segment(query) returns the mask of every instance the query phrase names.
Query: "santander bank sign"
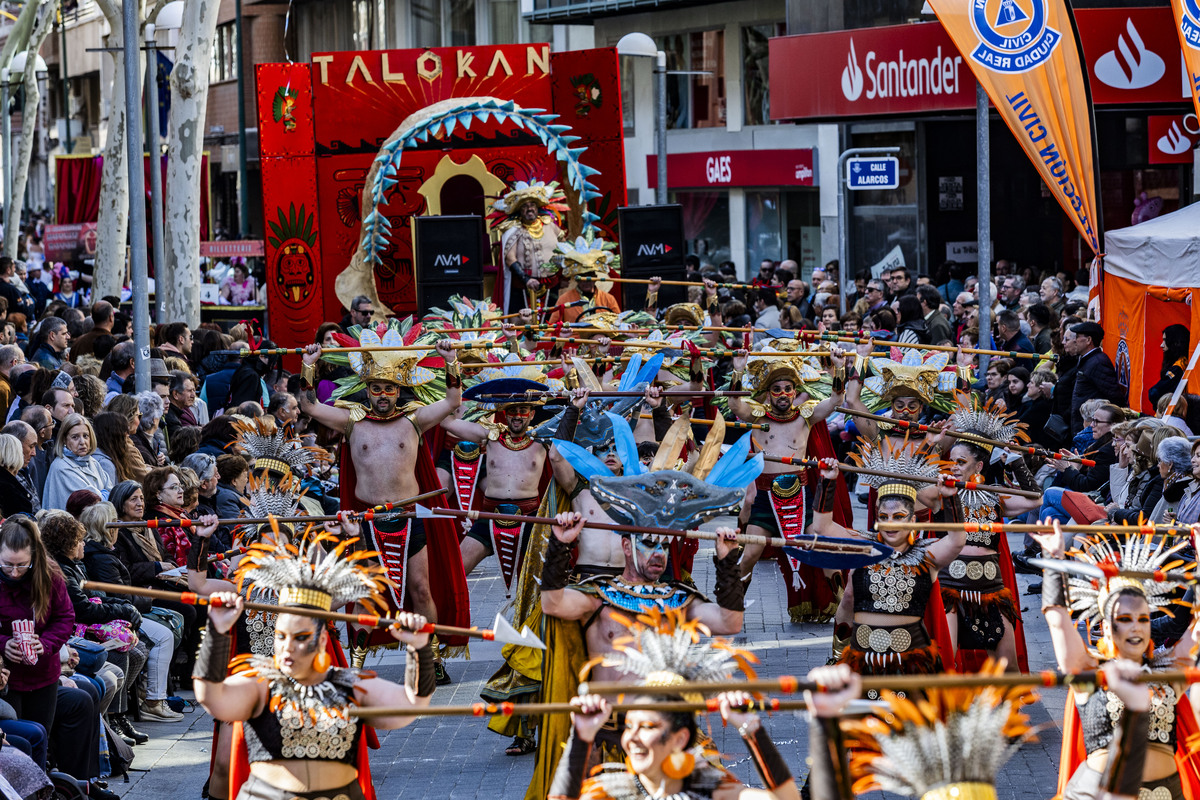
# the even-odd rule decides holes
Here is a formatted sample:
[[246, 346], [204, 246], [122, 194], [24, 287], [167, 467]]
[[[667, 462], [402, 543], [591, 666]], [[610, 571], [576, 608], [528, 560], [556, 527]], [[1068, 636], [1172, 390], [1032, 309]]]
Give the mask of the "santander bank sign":
[[842, 69], [841, 82], [842, 93], [848, 102], [856, 102], [864, 93], [867, 100], [894, 97], [918, 97], [924, 95], [952, 95], [959, 92], [962, 58], [951, 48], [950, 54], [943, 55], [943, 47], [938, 45], [931, 58], [905, 57], [904, 48], [900, 48], [892, 59], [879, 55], [874, 48], [865, 53], [864, 67], [860, 67], [854, 39], [851, 35], [846, 67]]

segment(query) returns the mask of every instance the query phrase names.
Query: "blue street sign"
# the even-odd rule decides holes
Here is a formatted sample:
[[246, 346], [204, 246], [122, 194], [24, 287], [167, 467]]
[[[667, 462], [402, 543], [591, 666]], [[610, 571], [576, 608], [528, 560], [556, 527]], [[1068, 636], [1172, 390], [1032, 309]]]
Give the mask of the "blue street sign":
[[899, 162], [896, 157], [884, 156], [882, 157], [852, 157], [846, 160], [846, 185], [849, 190], [896, 189], [899, 185]]

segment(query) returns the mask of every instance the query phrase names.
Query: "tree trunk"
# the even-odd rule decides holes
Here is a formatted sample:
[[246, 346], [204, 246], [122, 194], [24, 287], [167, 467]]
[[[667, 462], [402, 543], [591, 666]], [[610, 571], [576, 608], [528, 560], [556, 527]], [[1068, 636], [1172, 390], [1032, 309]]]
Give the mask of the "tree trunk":
[[[108, 21], [110, 32], [105, 41], [105, 46], [112, 49], [106, 55], [113, 60], [113, 80], [106, 138], [103, 150], [102, 181], [100, 195], [93, 291], [93, 297], [118, 296], [124, 283], [130, 198], [127, 166], [126, 137], [129, 120], [125, 91], [124, 60], [123, 3], [132, 0], [99, 0], [98, 4]], [[143, 72], [139, 58], [139, 73]]]
[[[32, 156], [40, 97], [36, 67], [37, 53], [49, 33], [58, 5], [58, 0], [44, 0], [38, 10], [28, 43], [26, 65], [23, 82], [25, 97], [22, 121], [22, 134], [13, 177], [13, 195], [6, 210], [5, 231], [15, 231], [19, 229]], [[16, 259], [18, 252], [19, 235], [9, 235], [5, 242], [5, 256]]]
[[183, 321], [196, 328], [200, 321], [199, 288], [200, 284], [199, 251], [201, 185], [206, 178], [202, 166], [210, 60], [219, 10], [219, 0], [189, 0], [185, 7], [171, 80], [171, 110], [169, 132], [167, 179], [165, 189], [165, 224], [166, 266], [157, 272], [155, 289], [159, 300], [159, 322]]

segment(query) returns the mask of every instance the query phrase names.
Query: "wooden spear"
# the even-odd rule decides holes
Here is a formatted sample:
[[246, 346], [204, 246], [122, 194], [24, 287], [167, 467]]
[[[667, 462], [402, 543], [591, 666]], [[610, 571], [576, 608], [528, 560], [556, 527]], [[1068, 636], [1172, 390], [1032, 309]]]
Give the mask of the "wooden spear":
[[[1050, 522], [1040, 523], [1004, 523], [998, 522], [927, 523], [881, 522], [876, 526], [880, 530], [921, 530], [938, 532], [963, 530], [1002, 533], [1006, 532], [1021, 533], [1031, 533], [1051, 531], [1053, 527]], [[1131, 535], [1139, 534], [1174, 535], [1191, 534], [1191, 526], [1179, 524], [1172, 525], [1156, 524], [1133, 525], [1100, 524], [1094, 525], [1060, 524], [1060, 529], [1065, 533], [1107, 533]]]
[[[943, 482], [961, 489], [988, 491], [1033, 499], [1041, 498], [1043, 494], [1033, 491], [1016, 489], [1000, 485], [983, 484], [956, 479], [946, 476], [939, 478], [911, 475], [906, 475], [860, 467], [839, 462], [838, 469], [851, 473], [884, 477], [894, 477], [901, 480], [932, 484]], [[764, 460], [772, 462], [805, 467], [820, 467], [818, 459], [797, 459], [793, 457], [781, 457], [764, 454]]]
[[[761, 544], [779, 547], [790, 547], [821, 552], [862, 555], [877, 555], [878, 551], [868, 541], [861, 545], [838, 542], [828, 542], [816, 536], [806, 536], [801, 539], [787, 539], [779, 537], [769, 537], [747, 534], [736, 534], [735, 542], [746, 544]], [[589, 520], [584, 524], [587, 528], [700, 540], [716, 541], [719, 537], [717, 533], [697, 530], [687, 531], [673, 529], [595, 522]], [[430, 511], [437, 516], [452, 516], [474, 520], [479, 519], [503, 520], [526, 523], [556, 525], [558, 521], [552, 517], [526, 516], [458, 509], [437, 508]]]
[[[384, 503], [363, 511], [347, 512], [350, 517], [369, 521], [379, 514], [386, 513], [447, 493], [448, 489], [443, 488], [393, 503]], [[224, 518], [216, 520], [218, 525], [266, 524], [272, 521], [284, 523], [309, 522], [327, 522], [337, 520], [337, 515], [324, 515], [322, 516], [300, 516], [245, 518]], [[198, 526], [198, 521], [187, 518], [164, 518], [139, 521], [119, 521], [106, 524], [105, 528], [157, 528], [176, 527], [185, 528]]]
[[[435, 343], [424, 345], [381, 345], [342, 347], [322, 347], [320, 354], [363, 352], [435, 351]], [[212, 351], [221, 354], [239, 356], [305, 354], [308, 348], [281, 348], [246, 350]], [[445, 339], [450, 342], [452, 348], [457, 350], [490, 349], [507, 347], [507, 342]]]
[[[1091, 671], [1064, 674], [1054, 671], [1043, 671], [1036, 673], [1009, 673], [997, 675], [983, 673], [912, 675], [882, 675], [862, 677], [862, 690], [884, 690], [910, 692], [932, 689], [971, 688], [991, 686], [1041, 686], [1047, 688], [1061, 686], [1090, 686], [1103, 685], [1103, 672]], [[771, 679], [691, 682], [672, 685], [669, 690], [674, 694], [719, 692], [730, 691], [796, 693], [806, 691], [824, 692], [826, 688], [820, 683], [786, 675]], [[1200, 667], [1174, 671], [1149, 672], [1138, 675], [1133, 681], [1141, 683], [1200, 683]], [[581, 682], [578, 694], [620, 695], [645, 691], [634, 683], [610, 682]]]
[[[950, 437], [978, 444], [1004, 448], [1016, 453], [1028, 454], [1047, 459], [1064, 460], [1090, 467], [1095, 467], [1095, 460], [1052, 452], [1040, 447], [1000, 441], [965, 432], [943, 429], [940, 433]], [[834, 410], [849, 415], [869, 419], [911, 430], [922, 432], [940, 432], [927, 425], [873, 414], [840, 406]]]
[[[612, 277], [608, 277], [601, 280], [617, 283], [622, 283], [648, 285], [653, 281], [647, 279], [643, 279]], [[707, 285], [702, 282], [679, 281], [673, 280], [662, 280], [658, 282], [664, 286], [672, 286], [703, 287]], [[715, 283], [716, 288], [743, 289], [751, 289], [758, 288], [751, 284], [737, 283]], [[782, 288], [777, 293], [782, 294]]]
[[[546, 649], [539, 638], [526, 628], [519, 633], [498, 613], [492, 629], [466, 628], [430, 623], [412, 632], [437, 634], [443, 636], [463, 636], [541, 649]], [[371, 614], [350, 614], [303, 607], [273, 605], [246, 600], [243, 605], [245, 609], [276, 614], [285, 613], [329, 621], [353, 623], [366, 627], [389, 627], [394, 625], [404, 627], [400, 620]], [[139, 596], [162, 600], [169, 600], [190, 605], [220, 605], [211, 598], [191, 592], [174, 592], [86, 580], [81, 585], [85, 590], [102, 591], [108, 594]]]
[[[478, 702], [467, 705], [434, 706], [394, 708], [353, 706], [347, 711], [350, 715], [361, 718], [439, 716], [534, 716], [571, 713], [578, 710], [569, 703], [486, 703]], [[617, 713], [641, 710], [678, 713], [683, 712], [712, 713], [719, 712], [719, 704], [715, 698], [704, 702], [672, 701], [644, 702], [620, 702], [609, 704], [612, 711]], [[808, 704], [803, 701], [766, 698], [735, 707], [738, 712], [767, 712], [805, 710]], [[631, 690], [636, 691], [638, 687], [630, 686]]]
[[883, 347], [893, 347], [924, 350], [955, 352], [960, 349], [966, 353], [983, 354], [1013, 358], [1058, 360], [1057, 355], [1049, 354], [1026, 353], [1017, 351], [1006, 351], [977, 348], [959, 347], [952, 345], [935, 345], [889, 341], [872, 338], [848, 336], [838, 333], [820, 333], [813, 331], [800, 331], [795, 334], [801, 338], [825, 341], [834, 341], [859, 344], [873, 344]]
[[[747, 423], [739, 421], [725, 421], [726, 426], [735, 430], [754, 430], [769, 431], [769, 423]], [[702, 418], [690, 418], [689, 423], [698, 425], [709, 426], [714, 425], [714, 420]], [[639, 414], [640, 418], [645, 419], [653, 419], [653, 414]]]

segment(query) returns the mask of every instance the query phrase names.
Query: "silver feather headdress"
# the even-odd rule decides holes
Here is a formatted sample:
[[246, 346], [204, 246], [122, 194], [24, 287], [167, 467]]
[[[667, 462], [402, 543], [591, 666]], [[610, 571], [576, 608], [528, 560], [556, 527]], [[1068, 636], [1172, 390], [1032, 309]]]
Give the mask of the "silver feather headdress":
[[298, 438], [289, 435], [289, 430], [277, 425], [273, 417], [264, 416], [248, 420], [235, 420], [233, 424], [239, 435], [230, 446], [239, 450], [253, 461], [254, 470], [265, 469], [284, 474], [295, 472], [303, 475], [311, 464], [333, 460], [323, 448], [303, 446]]
[[655, 687], [671, 693], [671, 687], [686, 682], [728, 680], [736, 670], [742, 671], [749, 680], [756, 676], [752, 666], [758, 660], [750, 653], [734, 647], [726, 640], [712, 638], [709, 629], [699, 621], [687, 619], [686, 613], [679, 609], [662, 610], [651, 608], [633, 619], [614, 611], [612, 617], [629, 630], [629, 634], [613, 639], [613, 651], [590, 661], [584, 668], [585, 673], [594, 666], [601, 664], [635, 677], [643, 687]]
[[300, 499], [305, 494], [300, 480], [293, 474], [285, 474], [282, 480], [270, 481], [265, 473], [260, 476], [250, 475], [247, 487], [246, 516], [253, 518], [278, 517], [288, 517], [297, 515]]
[[982, 437], [1010, 443], [1027, 442], [1029, 438], [1024, 423], [1019, 423], [1016, 412], [1008, 412], [1001, 408], [990, 398], [982, 402], [977, 395], [969, 392], [958, 392], [955, 397], [957, 406], [950, 414], [950, 426], [953, 430], [976, 434]]
[[[983, 689], [928, 689], [925, 698], [914, 701], [885, 691], [883, 697], [889, 707], [861, 720], [842, 722], [852, 756], [850, 765], [855, 795], [876, 789], [925, 800], [995, 800], [994, 780], [1000, 768], [1024, 742], [1034, 737], [1035, 732], [1021, 709], [1036, 699], [1029, 687], [987, 687]], [[1003, 672], [1003, 663], [987, 662], [982, 671], [997, 675]]]
[[327, 611], [354, 603], [360, 603], [372, 613], [379, 615], [384, 607], [383, 592], [391, 584], [382, 565], [370, 561], [379, 557], [378, 552], [349, 549], [358, 539], [340, 540], [332, 534], [321, 532], [308, 538], [306, 544], [299, 546], [274, 540], [268, 540], [251, 546], [235, 574], [239, 588], [274, 591], [281, 607], [293, 606], [312, 607]]
[[938, 478], [942, 462], [934, 453], [907, 439], [901, 444], [893, 444], [891, 437], [880, 437], [876, 443], [864, 443], [857, 452], [851, 453], [851, 459], [860, 467], [891, 474], [885, 476], [865, 475], [860, 476], [861, 481], [876, 489], [879, 499], [888, 496], [901, 496], [915, 501], [918, 486], [926, 485], [925, 481], [905, 480], [907, 476], [929, 478]]
[[1120, 536], [1101, 534], [1083, 539], [1071, 554], [1080, 562], [1103, 569], [1113, 575], [1105, 580], [1097, 580], [1068, 571], [1070, 609], [1091, 627], [1098, 624], [1111, 613], [1110, 604], [1122, 590], [1133, 590], [1142, 594], [1152, 609], [1164, 609], [1173, 603], [1182, 584], [1168, 580], [1158, 581], [1151, 578], [1139, 578], [1118, 574], [1123, 571], [1153, 572], [1195, 568], [1195, 563], [1176, 556], [1189, 545], [1186, 538], [1177, 539], [1175, 544], [1170, 544], [1170, 539], [1147, 534], [1134, 533], [1132, 526], [1130, 535]]

